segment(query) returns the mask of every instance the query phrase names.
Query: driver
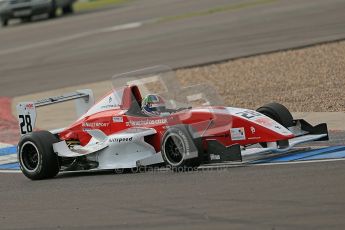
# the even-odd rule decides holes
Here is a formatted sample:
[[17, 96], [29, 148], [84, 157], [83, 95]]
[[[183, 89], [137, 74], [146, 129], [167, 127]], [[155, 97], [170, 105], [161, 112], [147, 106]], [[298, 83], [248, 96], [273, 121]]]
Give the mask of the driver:
[[165, 101], [161, 96], [154, 94], [149, 94], [145, 96], [142, 101], [142, 107], [141, 105], [142, 111], [143, 113], [149, 116], [161, 116], [166, 114], [166, 106]]

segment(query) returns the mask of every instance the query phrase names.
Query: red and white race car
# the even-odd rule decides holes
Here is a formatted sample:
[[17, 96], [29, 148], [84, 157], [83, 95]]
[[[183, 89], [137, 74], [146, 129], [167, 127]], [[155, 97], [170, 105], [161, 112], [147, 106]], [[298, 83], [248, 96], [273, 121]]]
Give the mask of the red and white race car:
[[[214, 162], [241, 161], [243, 156], [265, 152], [281, 153], [289, 151], [297, 144], [317, 140], [328, 140], [327, 124], [321, 124], [313, 126], [303, 120], [294, 120], [290, 112], [282, 104], [272, 103], [263, 106], [256, 110], [219, 106], [211, 106], [207, 105], [194, 107], [182, 106], [173, 100], [167, 100], [172, 106], [168, 106], [162, 114], [150, 116], [142, 112], [142, 98], [140, 87], [134, 83], [113, 90], [97, 103], [93, 103], [94, 99], [91, 90], [82, 90], [60, 96], [43, 99], [39, 101], [20, 103], [17, 107], [20, 129], [22, 136], [18, 146], [18, 157], [22, 172], [29, 178], [34, 180], [54, 177], [61, 171], [119, 169], [126, 169], [156, 165], [165, 165], [175, 170], [194, 169], [200, 165]], [[80, 116], [73, 124], [66, 128], [53, 131], [34, 131], [36, 120], [36, 108], [69, 100], [76, 100], [77, 112]], [[261, 146], [254, 148], [247, 148], [255, 143]]]

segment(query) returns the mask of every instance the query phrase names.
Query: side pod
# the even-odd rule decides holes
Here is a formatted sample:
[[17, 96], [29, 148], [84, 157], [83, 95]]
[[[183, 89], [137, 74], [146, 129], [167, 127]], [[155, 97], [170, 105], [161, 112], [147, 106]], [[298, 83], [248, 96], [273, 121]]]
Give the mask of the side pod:
[[207, 140], [208, 152], [207, 150], [208, 159], [208, 163], [217, 163], [225, 161], [242, 161], [241, 149], [239, 144], [229, 146], [225, 146], [216, 140]]

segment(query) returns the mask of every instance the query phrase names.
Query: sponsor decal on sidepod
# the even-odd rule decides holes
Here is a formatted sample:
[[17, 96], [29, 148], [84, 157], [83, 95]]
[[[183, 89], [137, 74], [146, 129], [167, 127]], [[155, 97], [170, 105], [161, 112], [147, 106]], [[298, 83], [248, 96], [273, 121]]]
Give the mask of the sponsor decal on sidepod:
[[132, 121], [126, 122], [126, 126], [142, 126], [151, 125], [166, 124], [168, 122], [167, 119], [157, 119], [153, 120], [145, 119], [147, 120]]
[[116, 143], [127, 142], [131, 142], [133, 139], [133, 137], [129, 137], [127, 138], [112, 138], [108, 141], [111, 142]]

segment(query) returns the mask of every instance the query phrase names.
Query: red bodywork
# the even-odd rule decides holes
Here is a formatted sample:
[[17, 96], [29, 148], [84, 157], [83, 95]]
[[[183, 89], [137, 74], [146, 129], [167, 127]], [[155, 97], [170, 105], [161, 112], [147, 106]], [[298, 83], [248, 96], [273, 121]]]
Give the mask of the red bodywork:
[[[168, 127], [180, 124], [184, 124], [189, 125], [203, 137], [204, 145], [207, 149], [206, 140], [211, 139], [216, 139], [225, 146], [229, 146], [235, 144], [239, 144], [243, 146], [263, 142], [274, 142], [280, 140], [286, 140], [294, 137], [293, 133], [283, 134], [274, 131], [266, 126], [274, 121], [267, 117], [258, 118], [255, 122], [227, 112], [226, 107], [207, 107], [187, 109], [162, 117], [149, 117], [134, 115], [129, 115], [125, 113], [137, 102], [140, 107], [142, 97], [137, 86], [128, 86], [123, 89], [122, 103], [118, 107], [108, 110], [95, 112], [80, 119], [59, 134], [60, 140], [78, 140], [83, 147], [90, 141], [91, 137], [84, 129], [98, 129], [109, 135], [119, 132], [132, 127], [138, 127], [153, 128], [157, 131], [157, 135], [146, 137], [145, 141], [154, 146], [157, 152], [160, 151], [161, 141], [163, 135]], [[244, 128], [245, 132], [245, 139], [241, 140], [231, 140], [230, 128]]]

